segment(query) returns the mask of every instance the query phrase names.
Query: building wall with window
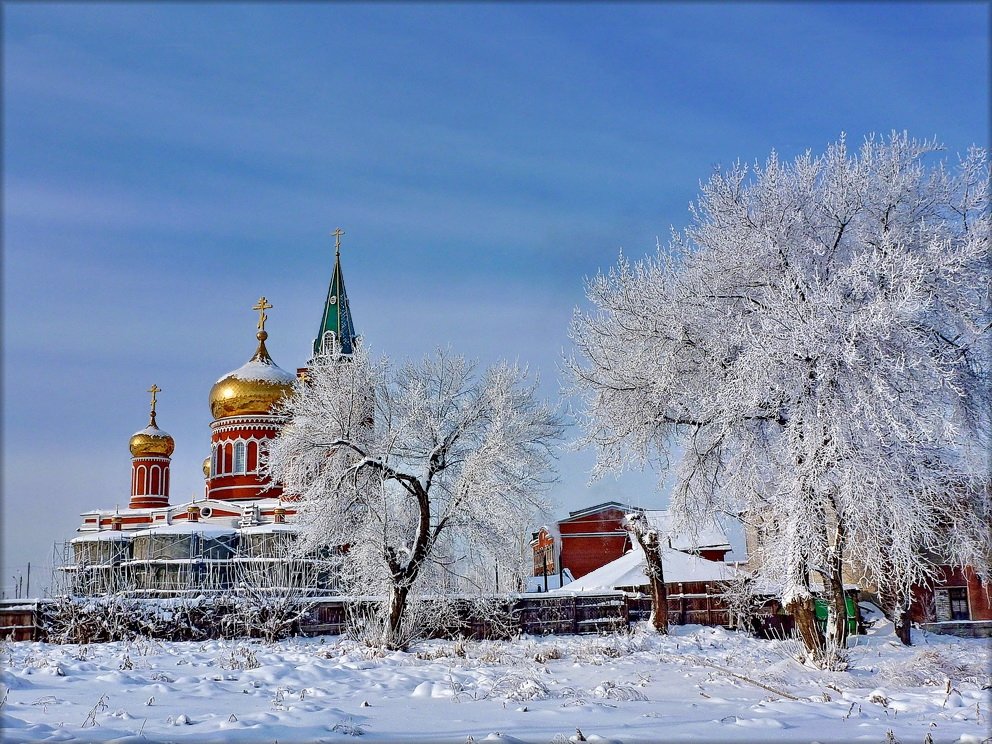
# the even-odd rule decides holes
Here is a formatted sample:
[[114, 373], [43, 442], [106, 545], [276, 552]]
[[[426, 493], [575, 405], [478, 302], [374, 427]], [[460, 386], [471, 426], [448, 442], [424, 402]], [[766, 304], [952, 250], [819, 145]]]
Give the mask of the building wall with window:
[[975, 571], [969, 567], [963, 568], [947, 566], [942, 566], [936, 579], [932, 584], [918, 588], [910, 612], [911, 618], [917, 622], [940, 622], [985, 621], [992, 620], [992, 588], [983, 583]]

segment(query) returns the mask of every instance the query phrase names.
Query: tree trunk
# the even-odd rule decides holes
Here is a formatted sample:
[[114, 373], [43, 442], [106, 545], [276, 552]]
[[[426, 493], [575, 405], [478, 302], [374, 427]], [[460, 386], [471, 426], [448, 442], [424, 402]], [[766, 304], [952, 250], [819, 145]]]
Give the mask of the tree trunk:
[[793, 600], [784, 608], [794, 618], [796, 630], [807, 652], [814, 660], [819, 661], [824, 658], [824, 638], [816, 622], [814, 602], [811, 596]]
[[908, 603], [902, 602], [895, 591], [880, 586], [878, 595], [882, 610], [886, 618], [893, 623], [895, 633], [902, 644], [908, 646], [912, 645], [911, 636], [911, 624]]
[[[831, 557], [826, 575], [821, 574], [828, 603], [828, 612], [826, 632], [827, 639], [838, 648], [845, 648], [848, 632], [846, 600], [843, 583], [843, 530], [839, 523], [835, 533], [835, 540], [831, 550]], [[840, 515], [836, 516], [840, 521]]]
[[405, 645], [402, 641], [402, 622], [409, 590], [408, 585], [393, 585], [390, 590], [389, 608], [384, 631], [383, 643], [385, 648], [393, 650], [400, 650]]
[[650, 620], [653, 628], [661, 634], [669, 633], [668, 610], [668, 600], [667, 589], [664, 579], [662, 563], [660, 552], [656, 546], [654, 550], [648, 551], [645, 547], [645, 554], [647, 558], [649, 584], [652, 601], [652, 612]]
[[641, 548], [645, 556], [646, 570], [652, 602], [652, 611], [650, 621], [654, 629], [661, 634], [669, 633], [667, 588], [664, 579], [660, 540], [657, 530], [651, 528], [642, 512], [625, 516], [626, 527]]
[[837, 522], [834, 533], [834, 540], [829, 552], [830, 556], [828, 575], [822, 576], [828, 600], [827, 637], [837, 648], [845, 648], [848, 635], [848, 623], [846, 597], [844, 592], [843, 577], [845, 538], [843, 515], [838, 508], [835, 500], [831, 495], [830, 505]]
[[911, 623], [909, 613], [906, 609], [900, 609], [895, 613], [894, 626], [895, 634], [904, 645], [908, 646], [912, 646], [911, 633]]
[[846, 598], [842, 580], [837, 571], [832, 571], [827, 582], [828, 606], [828, 620], [826, 632], [827, 638], [839, 648], [845, 648], [848, 635], [848, 628]]

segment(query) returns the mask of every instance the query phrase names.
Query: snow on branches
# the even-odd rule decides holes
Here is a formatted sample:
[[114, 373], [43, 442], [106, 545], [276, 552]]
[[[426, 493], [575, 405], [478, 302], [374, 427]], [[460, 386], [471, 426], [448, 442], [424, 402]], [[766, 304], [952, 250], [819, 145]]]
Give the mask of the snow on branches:
[[906, 605], [910, 585], [928, 578], [937, 563], [968, 563], [989, 577], [989, 499], [988, 495], [990, 272], [988, 195], [989, 169], [985, 152], [973, 147], [954, 169], [929, 162], [938, 145], [895, 133], [885, 140], [869, 138], [855, 155], [842, 138], [817, 157], [807, 153], [786, 164], [773, 153], [762, 167], [738, 165], [710, 177], [691, 211], [691, 224], [653, 257], [632, 263], [626, 260], [588, 284], [589, 311], [577, 311], [570, 331], [577, 351], [568, 364], [587, 411], [586, 441], [597, 446], [599, 471], [679, 458], [672, 508], [688, 527], [720, 512], [759, 517], [767, 528], [760, 558], [765, 576], [780, 584], [787, 600], [808, 601], [812, 583], [840, 592], [844, 568]]
[[300, 497], [300, 549], [344, 548], [343, 585], [348, 591], [389, 597], [383, 615], [383, 645], [403, 645], [401, 627], [411, 593], [489, 591], [500, 576], [513, 587], [521, 574], [528, 526], [545, 507], [544, 495], [553, 478], [554, 444], [562, 435], [560, 415], [535, 398], [535, 387], [522, 369], [502, 363], [477, 378], [472, 363], [442, 351], [420, 361], [393, 366], [386, 360], [373, 360], [362, 347], [349, 357], [318, 356], [281, 410], [288, 422], [270, 448], [267, 470], [290, 494]]

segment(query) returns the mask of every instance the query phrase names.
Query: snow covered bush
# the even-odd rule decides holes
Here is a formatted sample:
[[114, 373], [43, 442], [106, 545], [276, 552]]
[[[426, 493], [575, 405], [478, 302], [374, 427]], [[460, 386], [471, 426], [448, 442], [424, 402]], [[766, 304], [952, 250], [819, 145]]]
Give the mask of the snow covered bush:
[[42, 605], [40, 621], [48, 640], [55, 643], [89, 644], [99, 642], [129, 640], [139, 635], [149, 622], [140, 602], [117, 594], [97, 598], [80, 599], [67, 597], [56, 598], [53, 602]]
[[535, 387], [520, 368], [502, 363], [477, 377], [472, 363], [441, 351], [421, 361], [392, 366], [387, 360], [373, 360], [362, 346], [350, 356], [318, 356], [281, 409], [288, 422], [271, 446], [265, 468], [287, 493], [299, 498], [300, 551], [343, 548], [341, 582], [347, 592], [384, 597], [380, 644], [397, 649], [410, 640], [403, 626], [419, 604], [409, 604], [414, 595], [448, 595], [458, 592], [492, 593], [498, 580], [503, 588], [517, 588], [524, 571], [528, 529], [545, 506], [544, 493], [552, 480], [553, 446], [563, 431], [558, 413], [535, 398]]
[[985, 152], [973, 147], [952, 171], [931, 160], [938, 146], [895, 133], [885, 140], [868, 138], [857, 155], [849, 152], [843, 137], [819, 157], [807, 153], [786, 164], [775, 155], [752, 169], [738, 164], [705, 183], [689, 227], [651, 257], [632, 263], [625, 260], [587, 285], [590, 311], [577, 311], [570, 331], [577, 350], [568, 365], [587, 412], [585, 441], [598, 448], [597, 472], [652, 463], [665, 468], [678, 458], [671, 508], [685, 529], [719, 515], [741, 515], [762, 532], [759, 580], [777, 585], [811, 655], [822, 656], [825, 641], [813, 621], [813, 592], [817, 584], [830, 601], [830, 635], [841, 644], [846, 630], [843, 590], [844, 568], [879, 589], [896, 621], [908, 606], [911, 586], [933, 576], [937, 564], [970, 565], [991, 579], [988, 475], [990, 311], [989, 166]]

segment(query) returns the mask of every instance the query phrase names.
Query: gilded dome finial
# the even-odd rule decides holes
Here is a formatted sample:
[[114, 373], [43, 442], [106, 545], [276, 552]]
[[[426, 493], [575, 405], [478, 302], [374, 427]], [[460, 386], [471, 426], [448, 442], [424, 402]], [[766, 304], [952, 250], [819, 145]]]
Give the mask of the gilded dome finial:
[[259, 311], [259, 318], [257, 326], [259, 330], [255, 337], [259, 340], [259, 345], [251, 361], [260, 361], [270, 363], [272, 361], [265, 346], [265, 341], [268, 337], [268, 333], [265, 331], [264, 327], [268, 317], [264, 310], [274, 307], [265, 296], [261, 296], [256, 304], [252, 309]]
[[161, 456], [170, 457], [174, 450], [174, 440], [168, 433], [159, 429], [156, 422], [156, 414], [157, 394], [163, 390], [154, 384], [146, 391], [151, 393], [151, 406], [149, 423], [146, 428], [134, 434], [130, 439], [129, 446], [132, 455], [136, 457], [155, 456]]
[[152, 394], [149, 426], [156, 427], [156, 411], [157, 393], [162, 391], [155, 383], [146, 391]]
[[268, 334], [264, 329], [267, 316], [264, 311], [274, 306], [262, 295], [252, 309], [259, 312], [256, 337], [260, 343], [248, 363], [218, 380], [211, 389], [210, 396], [211, 411], [215, 419], [238, 415], [267, 414], [280, 399], [291, 391], [296, 378], [278, 367], [270, 357], [265, 344]]
[[265, 323], [267, 320], [267, 316], [265, 312], [266, 309], [270, 309], [274, 306], [269, 302], [265, 296], [261, 296], [256, 304], [252, 309], [259, 311], [259, 320], [257, 326], [260, 332], [264, 332]]

